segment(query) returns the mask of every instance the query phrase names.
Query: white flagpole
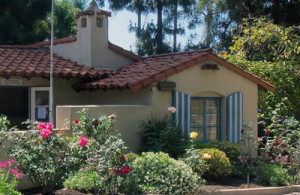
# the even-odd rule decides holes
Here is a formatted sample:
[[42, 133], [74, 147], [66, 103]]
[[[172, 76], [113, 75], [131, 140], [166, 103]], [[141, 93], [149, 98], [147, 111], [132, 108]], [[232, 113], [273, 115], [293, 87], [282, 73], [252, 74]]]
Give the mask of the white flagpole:
[[51, 19], [51, 39], [50, 56], [50, 83], [49, 100], [49, 119], [52, 124], [53, 124], [54, 120], [53, 119], [53, 48], [54, 30], [54, 0], [52, 0], [52, 4]]

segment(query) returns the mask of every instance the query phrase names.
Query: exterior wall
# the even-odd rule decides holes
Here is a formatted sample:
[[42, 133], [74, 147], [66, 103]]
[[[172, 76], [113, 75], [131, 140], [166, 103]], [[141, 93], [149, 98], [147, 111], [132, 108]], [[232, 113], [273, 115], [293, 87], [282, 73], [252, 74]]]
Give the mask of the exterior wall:
[[[97, 69], [116, 69], [122, 66], [127, 65], [133, 63], [132, 60], [114, 52], [108, 48], [108, 16], [103, 16], [103, 27], [97, 27], [96, 19], [100, 16], [95, 15], [88, 16], [82, 16], [78, 19], [77, 24], [78, 31], [77, 36], [77, 40], [74, 42], [54, 45], [53, 49], [56, 54], [72, 60], [85, 65], [91, 66]], [[83, 28], [81, 26], [81, 18], [87, 18], [87, 27]]]

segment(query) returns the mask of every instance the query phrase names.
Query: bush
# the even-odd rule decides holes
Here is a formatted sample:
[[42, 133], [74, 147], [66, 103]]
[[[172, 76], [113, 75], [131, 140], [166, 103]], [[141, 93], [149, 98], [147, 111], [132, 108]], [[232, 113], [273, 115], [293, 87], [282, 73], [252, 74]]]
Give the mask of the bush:
[[161, 151], [167, 153], [172, 157], [176, 158], [185, 152], [185, 148], [188, 142], [188, 138], [183, 132], [181, 128], [172, 120], [167, 117], [163, 119], [156, 119], [152, 117], [149, 121], [142, 121], [140, 124], [140, 130], [139, 135], [141, 139], [141, 143], [140, 148], [141, 152], [159, 152]]
[[125, 155], [125, 157], [126, 161], [130, 164], [132, 164], [133, 161], [139, 157], [139, 155], [134, 153], [129, 153]]
[[185, 158], [183, 158], [183, 161], [190, 166], [193, 170], [195, 172], [201, 176], [206, 172], [208, 168], [205, 160], [200, 154], [200, 150], [196, 149], [190, 149], [186, 151]]
[[204, 149], [199, 151], [200, 156], [206, 161], [207, 166], [207, 170], [204, 174], [204, 177], [208, 179], [215, 180], [228, 176], [231, 174], [231, 164], [228, 158], [224, 152], [217, 149]]
[[63, 183], [64, 187], [75, 190], [78, 190], [84, 192], [94, 192], [95, 188], [97, 189], [95, 190], [102, 188], [100, 180], [100, 177], [97, 172], [91, 169], [87, 169], [89, 170], [84, 170], [80, 171], [75, 174], [73, 174], [69, 175], [68, 179]]
[[275, 164], [266, 164], [264, 163], [259, 166], [257, 170], [256, 177], [257, 181], [262, 184], [270, 185], [275, 186], [285, 185], [289, 185], [289, 183], [292, 179], [292, 177], [288, 174], [286, 168], [285, 170], [282, 166]]
[[24, 173], [20, 172], [18, 168], [14, 168], [12, 167], [15, 163], [15, 161], [11, 159], [5, 162], [1, 162], [0, 160], [0, 195], [20, 195], [22, 194], [15, 190], [15, 189], [18, 183], [17, 179], [20, 179], [24, 177]]
[[204, 182], [196, 173], [193, 173], [192, 169], [186, 164], [182, 161], [177, 161], [174, 159], [169, 157], [169, 155], [161, 152], [159, 153], [147, 152], [149, 153], [143, 153], [141, 157], [137, 158], [132, 165], [132, 171], [130, 179], [132, 183], [130, 185], [136, 185], [139, 191], [143, 193], [158, 194], [177, 194], [196, 193], [200, 192], [200, 188]]
[[237, 162], [239, 161], [238, 158], [241, 154], [242, 153], [241, 150], [236, 144], [225, 141], [220, 142], [218, 141], [213, 141], [207, 144], [197, 143], [193, 143], [193, 148], [196, 149], [214, 148], [218, 149], [224, 152], [228, 158], [229, 158], [231, 162]]

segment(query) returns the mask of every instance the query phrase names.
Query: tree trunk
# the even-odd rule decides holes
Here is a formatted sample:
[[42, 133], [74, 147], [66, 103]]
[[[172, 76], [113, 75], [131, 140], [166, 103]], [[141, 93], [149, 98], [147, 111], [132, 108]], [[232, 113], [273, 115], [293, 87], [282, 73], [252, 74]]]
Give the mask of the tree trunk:
[[157, 29], [156, 40], [157, 46], [156, 53], [159, 54], [163, 53], [163, 37], [162, 20], [162, 8], [163, 8], [162, 4], [162, 0], [157, 0]]
[[139, 42], [141, 38], [141, 15], [142, 15], [141, 11], [138, 11], [137, 16], [138, 14], [138, 23], [137, 36]]
[[173, 38], [173, 52], [176, 52], [177, 50], [177, 33], [178, 17], [178, 0], [176, 0], [174, 6], [174, 22], [173, 27], [174, 25]]

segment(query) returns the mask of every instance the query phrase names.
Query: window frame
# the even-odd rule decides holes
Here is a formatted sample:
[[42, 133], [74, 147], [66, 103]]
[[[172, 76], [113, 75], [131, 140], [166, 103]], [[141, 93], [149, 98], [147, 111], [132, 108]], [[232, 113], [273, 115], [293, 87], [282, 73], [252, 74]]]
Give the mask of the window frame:
[[[30, 111], [31, 119], [32, 121], [36, 121], [36, 116], [35, 118], [36, 112], [35, 113], [36, 104], [35, 99], [36, 91], [48, 91], [49, 94], [50, 92], [50, 87], [31, 87], [30, 98], [30, 104], [31, 110], [30, 108], [31, 113]], [[49, 96], [48, 99], [49, 101]], [[49, 104], [48, 107], [50, 106]]]
[[[203, 140], [202, 142], [200, 141], [198, 142], [204, 143], [208, 143], [209, 142], [207, 139], [207, 122], [206, 117], [207, 119], [206, 112], [206, 101], [209, 100], [213, 100], [217, 101], [218, 106], [218, 110], [217, 113], [219, 117], [218, 116], [217, 134], [217, 140], [215, 141], [221, 141], [222, 139], [222, 134], [221, 130], [222, 124], [221, 125], [222, 119], [222, 97], [191, 97], [191, 103], [194, 99], [195, 100], [203, 101]], [[192, 117], [192, 102], [191, 105], [190, 110], [190, 114]], [[192, 125], [192, 121], [190, 121], [190, 125]]]

